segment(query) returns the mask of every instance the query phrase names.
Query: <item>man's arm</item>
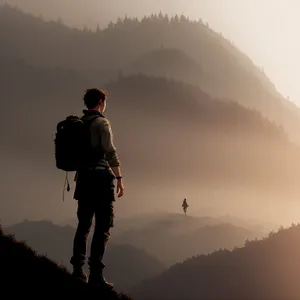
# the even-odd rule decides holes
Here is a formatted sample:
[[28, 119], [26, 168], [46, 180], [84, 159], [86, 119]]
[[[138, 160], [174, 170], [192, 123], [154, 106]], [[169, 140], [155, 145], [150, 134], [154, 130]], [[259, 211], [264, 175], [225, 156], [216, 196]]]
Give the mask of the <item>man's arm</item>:
[[110, 124], [107, 119], [103, 119], [101, 122], [101, 144], [106, 156], [108, 163], [114, 174], [117, 179], [117, 189], [118, 197], [122, 197], [124, 188], [123, 184], [122, 175], [120, 165], [120, 161], [117, 154], [116, 147], [114, 146], [113, 139], [113, 135]]

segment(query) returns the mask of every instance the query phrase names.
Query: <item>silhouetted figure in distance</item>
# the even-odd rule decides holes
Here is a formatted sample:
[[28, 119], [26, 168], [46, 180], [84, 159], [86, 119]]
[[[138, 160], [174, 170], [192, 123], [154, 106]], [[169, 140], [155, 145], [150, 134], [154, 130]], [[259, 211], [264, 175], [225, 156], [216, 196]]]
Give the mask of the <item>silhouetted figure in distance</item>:
[[189, 206], [187, 202], [186, 197], [183, 201], [182, 207], [185, 215], [187, 214], [187, 209]]

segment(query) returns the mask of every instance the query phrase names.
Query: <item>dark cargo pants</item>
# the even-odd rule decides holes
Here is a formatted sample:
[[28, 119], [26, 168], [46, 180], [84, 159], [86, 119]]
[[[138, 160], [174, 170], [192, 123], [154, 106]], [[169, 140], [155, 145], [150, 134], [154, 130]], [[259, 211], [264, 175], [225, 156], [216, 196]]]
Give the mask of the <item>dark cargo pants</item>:
[[81, 268], [85, 264], [87, 241], [92, 225], [93, 220], [95, 217], [95, 223], [88, 264], [91, 271], [100, 272], [104, 267], [102, 260], [104, 255], [105, 249], [110, 236], [110, 229], [113, 225], [114, 214], [113, 211], [113, 202], [115, 201], [114, 192], [114, 177], [108, 170], [96, 170], [94, 171], [84, 172], [78, 173], [74, 197], [78, 202], [78, 207], [77, 211], [78, 223], [73, 245], [73, 255], [70, 262], [75, 267]]

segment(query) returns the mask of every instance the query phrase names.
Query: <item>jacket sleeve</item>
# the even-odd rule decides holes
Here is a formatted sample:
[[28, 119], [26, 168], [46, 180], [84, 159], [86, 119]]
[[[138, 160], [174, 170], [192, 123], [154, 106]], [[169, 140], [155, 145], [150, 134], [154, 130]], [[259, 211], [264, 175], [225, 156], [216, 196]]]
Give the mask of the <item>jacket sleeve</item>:
[[106, 158], [107, 161], [110, 167], [116, 167], [120, 166], [120, 162], [117, 153], [116, 148], [113, 142], [113, 135], [110, 123], [107, 119], [102, 119], [99, 125], [100, 133], [101, 145], [104, 151]]

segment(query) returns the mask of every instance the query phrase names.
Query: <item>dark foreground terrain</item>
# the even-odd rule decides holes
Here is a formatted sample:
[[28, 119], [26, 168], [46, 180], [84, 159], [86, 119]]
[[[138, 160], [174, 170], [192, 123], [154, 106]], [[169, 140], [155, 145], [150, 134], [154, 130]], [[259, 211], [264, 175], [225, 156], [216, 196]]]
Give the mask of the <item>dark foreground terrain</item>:
[[130, 300], [130, 298], [114, 291], [106, 291], [98, 289], [91, 289], [85, 284], [74, 280], [64, 267], [59, 266], [44, 256], [38, 254], [24, 243], [18, 241], [11, 235], [6, 235], [0, 227], [0, 270], [1, 294], [7, 296], [12, 299], [16, 297], [22, 296], [22, 298], [37, 298], [41, 299], [49, 296], [53, 297], [71, 299], [82, 299], [89, 297], [106, 300]]

